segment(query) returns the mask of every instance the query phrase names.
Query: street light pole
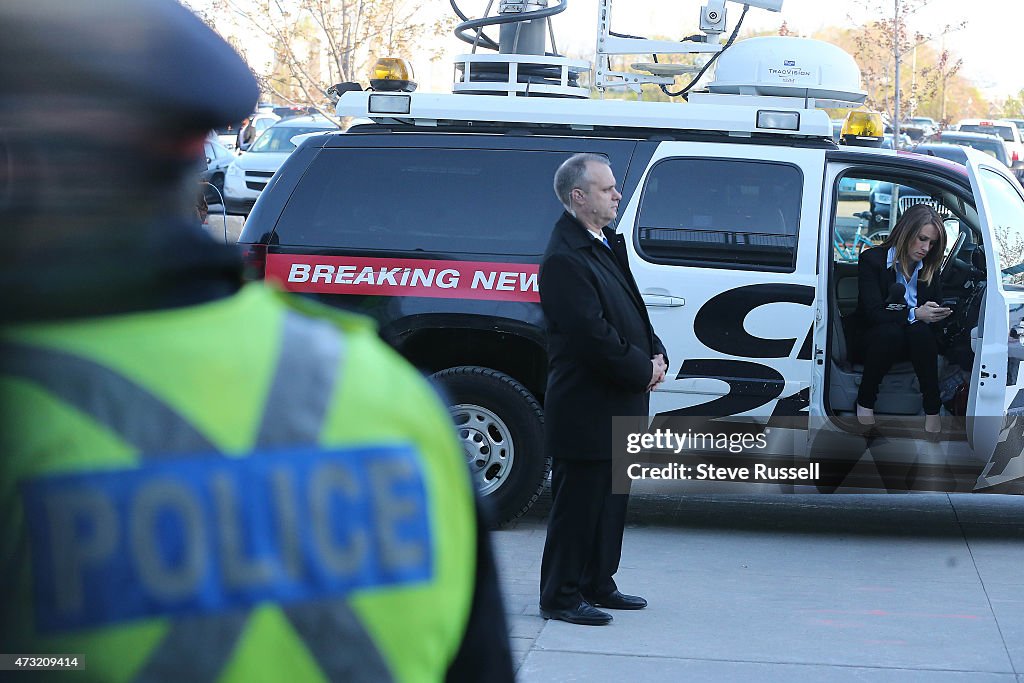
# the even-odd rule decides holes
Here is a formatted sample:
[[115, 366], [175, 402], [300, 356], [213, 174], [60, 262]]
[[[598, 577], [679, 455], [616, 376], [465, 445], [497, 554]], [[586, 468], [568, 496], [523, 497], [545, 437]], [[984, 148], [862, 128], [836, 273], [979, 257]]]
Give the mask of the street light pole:
[[[946, 87], [948, 76], [946, 64], [944, 60], [942, 63], [942, 82], [941, 103], [940, 126], [945, 128], [946, 114]], [[946, 54], [945, 47], [945, 33], [942, 34], [942, 45], [941, 54], [944, 58]]]
[[894, 82], [895, 86], [894, 99], [894, 117], [893, 124], [894, 148], [898, 146], [900, 138], [900, 53], [899, 31], [900, 5], [901, 0], [894, 0], [895, 4], [895, 10], [893, 26], [893, 36], [895, 67], [895, 75]]

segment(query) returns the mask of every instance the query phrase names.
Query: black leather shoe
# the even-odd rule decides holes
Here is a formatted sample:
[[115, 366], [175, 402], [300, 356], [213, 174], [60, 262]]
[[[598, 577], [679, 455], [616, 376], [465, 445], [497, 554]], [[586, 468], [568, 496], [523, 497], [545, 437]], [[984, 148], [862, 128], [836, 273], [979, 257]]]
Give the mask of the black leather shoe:
[[605, 596], [601, 597], [586, 597], [586, 600], [593, 605], [608, 609], [627, 610], [637, 610], [645, 608], [648, 603], [643, 597], [623, 594], [617, 590]]
[[612, 621], [612, 616], [595, 608], [585, 601], [574, 608], [555, 610], [540, 608], [540, 613], [543, 618], [559, 620], [578, 625], [606, 625]]

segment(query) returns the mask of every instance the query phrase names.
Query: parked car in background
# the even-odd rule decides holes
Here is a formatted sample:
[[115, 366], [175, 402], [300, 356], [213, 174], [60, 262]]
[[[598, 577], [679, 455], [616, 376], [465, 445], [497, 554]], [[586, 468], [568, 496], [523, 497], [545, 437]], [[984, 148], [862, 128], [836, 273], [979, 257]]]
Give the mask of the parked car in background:
[[931, 133], [931, 129], [908, 122], [900, 125], [901, 135], [908, 136], [912, 144], [921, 141]]
[[891, 128], [887, 127], [888, 131], [883, 134], [883, 140], [881, 146], [884, 149], [904, 149], [913, 146], [913, 142], [907, 134], [901, 132], [899, 145], [897, 145], [893, 134]]
[[871, 218], [871, 226], [868, 232], [877, 230], [882, 227], [888, 229], [891, 205], [893, 183], [889, 182], [878, 182], [869, 194], [869, 203]]
[[234, 152], [237, 148], [239, 131], [241, 127], [241, 122], [220, 126], [212, 131], [212, 135], [217, 141], [221, 145], [230, 151]]
[[852, 176], [848, 176], [841, 179], [838, 186], [838, 195], [840, 200], [864, 200], [868, 199], [871, 192], [877, 184], [878, 181], [856, 178]]
[[[274, 125], [282, 118], [274, 113], [266, 112], [260, 112], [253, 115], [250, 120], [250, 125], [256, 130], [256, 135], [253, 142], [257, 139], [262, 132]], [[244, 144], [238, 151], [241, 152], [247, 151]]]
[[305, 134], [338, 131], [339, 127], [328, 118], [320, 116], [305, 116], [283, 119], [263, 132], [246, 152], [237, 158], [227, 169], [224, 188], [227, 213], [247, 215], [260, 194], [280, 167], [297, 146], [294, 138]]
[[939, 127], [936, 121], [929, 117], [912, 117], [907, 120], [907, 125], [921, 129], [925, 138], [939, 131]]
[[911, 150], [915, 153], [938, 157], [961, 164], [966, 165], [967, 161], [967, 155], [964, 150], [964, 146], [953, 144], [925, 142], [916, 146]]
[[987, 133], [996, 135], [1004, 141], [1010, 161], [1009, 165], [1015, 169], [1015, 173], [1019, 179], [1024, 171], [1024, 135], [1014, 122], [1001, 119], [967, 119], [960, 122], [956, 127], [959, 132]]
[[323, 115], [320, 111], [314, 107], [310, 106], [288, 105], [274, 106], [271, 112], [282, 119], [300, 116], [308, 116]]
[[[1013, 168], [1008, 148], [1004, 140], [993, 134], [959, 131], [944, 131], [933, 136], [927, 142], [932, 143], [941, 143], [945, 145], [955, 145], [974, 148], [996, 158], [1008, 167]], [[1024, 166], [1024, 163], [1018, 163], [1018, 166]]]
[[207, 202], [211, 204], [221, 204], [223, 200], [224, 180], [227, 167], [236, 159], [236, 155], [230, 150], [211, 137], [204, 142], [206, 169], [200, 172], [199, 180], [208, 183], [214, 187], [204, 185], [204, 192]]
[[[243, 126], [243, 121], [238, 122], [219, 127], [212, 132], [218, 143], [230, 151], [236, 154], [243, 150], [238, 150], [238, 138], [240, 130]], [[257, 135], [277, 122], [281, 117], [269, 112], [263, 111], [258, 111], [250, 117], [250, 123], [256, 127]]]
[[907, 209], [916, 204], [923, 203], [929, 203], [944, 216], [949, 213], [940, 204], [916, 188], [889, 182], [877, 182], [869, 195], [870, 225], [866, 232], [866, 236], [876, 243], [887, 237], [891, 227]]
[[1024, 119], [1020, 118], [1009, 118], [1004, 120], [1014, 123], [1020, 132], [1022, 137], [1024, 137]]

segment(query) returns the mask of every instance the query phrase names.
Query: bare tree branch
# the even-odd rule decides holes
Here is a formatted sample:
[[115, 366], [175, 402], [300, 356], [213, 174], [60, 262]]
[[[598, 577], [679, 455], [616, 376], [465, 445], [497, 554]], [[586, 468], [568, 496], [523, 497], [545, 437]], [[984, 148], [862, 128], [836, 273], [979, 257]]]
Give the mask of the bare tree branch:
[[430, 0], [214, 0], [205, 18], [209, 24], [223, 17], [263, 37], [273, 47], [274, 63], [257, 72], [263, 90], [280, 100], [314, 106], [329, 112], [331, 102], [325, 91], [332, 83], [360, 80], [375, 57], [385, 54], [406, 53], [423, 35], [436, 35], [447, 28], [446, 23], [433, 21], [426, 12]]

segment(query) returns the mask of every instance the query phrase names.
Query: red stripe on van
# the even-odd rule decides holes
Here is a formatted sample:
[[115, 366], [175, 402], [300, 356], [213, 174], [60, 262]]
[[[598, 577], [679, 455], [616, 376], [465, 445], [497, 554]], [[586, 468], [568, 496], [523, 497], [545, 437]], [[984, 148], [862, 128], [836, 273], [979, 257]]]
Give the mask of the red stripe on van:
[[268, 254], [266, 261], [266, 279], [275, 281], [287, 291], [347, 295], [403, 296], [532, 302], [540, 302], [537, 283], [539, 264], [527, 264], [433, 260], [318, 256], [290, 254]]

